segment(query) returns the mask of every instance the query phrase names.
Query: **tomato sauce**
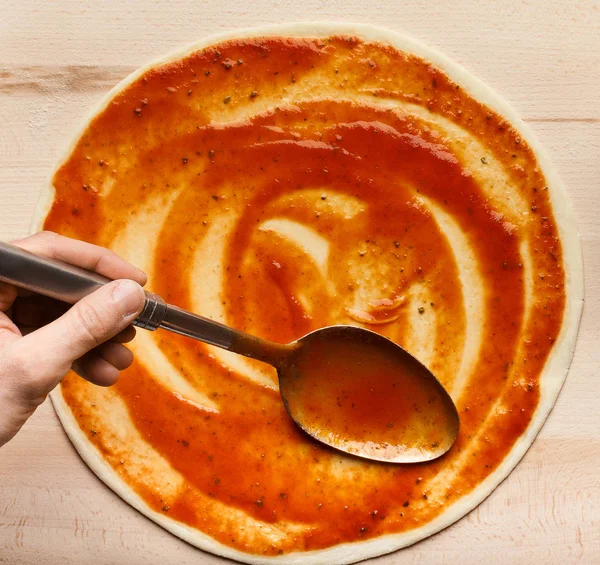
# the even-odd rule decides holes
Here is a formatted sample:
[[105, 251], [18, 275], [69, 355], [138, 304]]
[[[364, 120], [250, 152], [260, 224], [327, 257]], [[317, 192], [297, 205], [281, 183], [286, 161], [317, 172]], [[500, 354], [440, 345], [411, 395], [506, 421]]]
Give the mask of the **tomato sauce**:
[[[561, 327], [565, 301], [562, 250], [545, 180], [530, 148], [507, 122], [427, 62], [386, 45], [340, 36], [328, 38], [262, 38], [228, 41], [149, 70], [118, 93], [91, 122], [53, 179], [56, 194], [44, 228], [120, 250], [124, 239], [129, 243], [129, 259], [150, 271], [149, 288], [172, 303], [205, 315], [220, 315], [224, 323], [284, 344], [327, 324], [359, 324], [381, 333], [419, 356], [452, 394], [462, 420], [458, 441], [443, 458], [424, 464], [398, 466], [359, 460], [318, 444], [292, 424], [276, 388], [276, 374], [253, 363], [243, 370], [232, 366], [206, 345], [158, 330], [156, 346], [189, 386], [202, 392], [217, 408], [208, 411], [171, 392], [158, 371], [139, 358], [112, 389], [127, 408], [130, 424], [185, 482], [186, 488], [170, 499], [142, 477], [126, 476], [129, 485], [151, 508], [203, 532], [223, 544], [251, 554], [270, 555], [321, 548], [401, 532], [425, 525], [482, 482], [505, 458], [528, 425], [540, 399], [540, 375]], [[364, 440], [395, 415], [410, 413], [405, 400], [354, 380], [345, 399], [347, 431]], [[82, 430], [117, 472], [129, 463], [117, 454], [118, 438], [107, 438], [92, 425], [102, 419], [103, 407], [90, 384], [71, 374], [62, 382], [61, 391]], [[351, 398], [368, 396], [382, 409], [352, 412]], [[439, 210], [468, 246], [468, 258], [458, 248]], [[447, 122], [474, 145], [454, 143]], [[155, 243], [150, 258], [134, 253], [147, 242]], [[370, 368], [381, 378], [388, 374], [385, 363]], [[507, 187], [501, 199], [491, 194], [497, 185]], [[309, 252], [303, 245], [309, 233], [314, 245]], [[248, 376], [250, 369], [263, 375], [263, 382]], [[327, 394], [340, 394], [331, 378]], [[472, 272], [475, 287], [462, 289]], [[240, 516], [256, 527], [242, 529]], [[512, 208], [502, 203], [509, 197], [518, 202]], [[136, 234], [126, 231], [136, 221]]]
[[292, 358], [280, 368], [280, 389], [290, 413], [303, 429], [317, 439], [322, 439], [331, 445], [355, 454], [387, 461], [412, 462], [431, 459], [442, 453], [441, 448], [449, 448], [454, 440], [457, 422], [436, 382], [424, 367], [381, 341], [365, 336], [359, 339], [333, 331], [321, 336], [312, 335], [300, 341], [304, 344]]

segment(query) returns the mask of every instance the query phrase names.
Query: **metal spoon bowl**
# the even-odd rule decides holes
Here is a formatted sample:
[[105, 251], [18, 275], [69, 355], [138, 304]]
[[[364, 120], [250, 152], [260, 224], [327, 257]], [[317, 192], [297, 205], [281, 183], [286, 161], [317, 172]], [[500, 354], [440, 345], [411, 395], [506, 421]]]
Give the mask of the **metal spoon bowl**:
[[427, 461], [440, 457], [452, 447], [459, 432], [459, 417], [453, 401], [442, 385], [426, 367], [401, 347], [379, 334], [359, 327], [341, 325], [325, 327], [309, 333], [294, 343], [295, 351], [278, 366], [280, 392], [287, 410], [297, 424], [314, 438], [337, 449], [364, 458], [393, 463], [411, 463]]
[[[143, 310], [133, 325], [148, 330], [163, 328], [270, 364], [277, 368], [281, 395], [286, 409], [296, 424], [314, 438], [339, 450], [368, 459], [397, 463], [412, 463], [432, 460], [446, 453], [457, 438], [459, 427], [458, 413], [450, 397], [441, 384], [425, 366], [398, 345], [376, 333], [355, 326], [332, 326], [316, 330], [289, 344], [280, 344], [259, 338], [168, 304], [158, 295], [146, 291], [146, 302]], [[67, 303], [73, 304], [111, 280], [77, 267], [37, 256], [12, 245], [0, 242], [0, 280]]]

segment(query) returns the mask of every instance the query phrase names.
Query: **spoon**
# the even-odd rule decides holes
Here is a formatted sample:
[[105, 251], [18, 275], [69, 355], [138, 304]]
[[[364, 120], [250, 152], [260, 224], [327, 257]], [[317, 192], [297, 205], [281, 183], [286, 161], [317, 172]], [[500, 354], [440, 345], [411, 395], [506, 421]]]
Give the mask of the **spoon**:
[[[289, 344], [280, 344], [259, 338], [168, 304], [158, 295], [146, 291], [146, 300], [143, 310], [133, 325], [151, 331], [159, 327], [272, 365], [277, 369], [280, 392], [286, 409], [295, 423], [313, 438], [334, 448], [367, 459], [396, 463], [416, 463], [438, 458], [449, 450], [457, 438], [459, 426], [458, 414], [453, 401], [440, 383], [424, 365], [395, 343], [376, 333], [359, 327], [340, 325], [318, 329]], [[72, 265], [37, 256], [12, 245], [0, 242], [0, 279], [19, 287], [68, 303], [73, 304], [111, 280]]]

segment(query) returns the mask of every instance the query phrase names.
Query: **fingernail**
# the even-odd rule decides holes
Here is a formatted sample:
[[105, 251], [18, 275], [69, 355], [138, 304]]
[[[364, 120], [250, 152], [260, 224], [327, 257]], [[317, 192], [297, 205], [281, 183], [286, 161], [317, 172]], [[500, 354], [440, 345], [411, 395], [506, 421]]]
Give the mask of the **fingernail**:
[[122, 280], [113, 288], [112, 297], [115, 303], [118, 304], [122, 312], [123, 318], [134, 317], [140, 312], [143, 304], [143, 292], [139, 284], [131, 280]]
[[140, 277], [141, 278], [139, 279], [144, 281], [144, 285], [147, 281], [147, 274], [142, 269], [138, 269]]

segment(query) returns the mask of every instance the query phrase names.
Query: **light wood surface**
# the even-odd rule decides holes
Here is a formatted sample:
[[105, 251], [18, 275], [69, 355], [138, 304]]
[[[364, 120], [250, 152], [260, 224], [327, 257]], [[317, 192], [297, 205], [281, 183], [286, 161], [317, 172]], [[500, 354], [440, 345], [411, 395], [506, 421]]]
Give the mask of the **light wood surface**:
[[[261, 24], [319, 19], [368, 22], [407, 32], [442, 50], [492, 86], [513, 104], [547, 148], [566, 185], [574, 206], [583, 245], [586, 277], [586, 303], [574, 360], [559, 400], [537, 440], [514, 472], [484, 503], [452, 527], [408, 549], [373, 561], [383, 564], [600, 564], [600, 301], [600, 95], [600, 4], [598, 0], [408, 1], [253, 0], [175, 2], [151, 0], [101, 2], [0, 0], [0, 240], [26, 235], [38, 193], [85, 113], [108, 89], [134, 69], [163, 54], [215, 32]], [[103, 485], [81, 461], [59, 425], [49, 401], [43, 405], [16, 438], [0, 450], [0, 564], [191, 564], [223, 562], [182, 542], [137, 513]]]

